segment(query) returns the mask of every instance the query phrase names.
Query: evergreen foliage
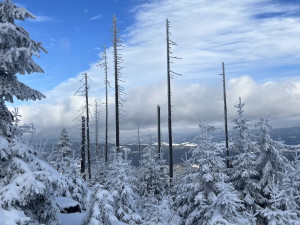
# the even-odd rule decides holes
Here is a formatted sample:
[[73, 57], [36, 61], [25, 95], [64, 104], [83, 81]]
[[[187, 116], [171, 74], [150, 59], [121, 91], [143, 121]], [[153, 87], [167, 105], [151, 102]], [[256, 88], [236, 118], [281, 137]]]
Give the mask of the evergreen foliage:
[[142, 158], [141, 156], [140, 166], [138, 170], [138, 190], [141, 196], [146, 197], [150, 195], [155, 196], [160, 201], [168, 192], [168, 180], [169, 178], [166, 170], [164, 166], [165, 160], [158, 158], [157, 150], [150, 142], [147, 147], [142, 150]]
[[118, 221], [114, 213], [114, 207], [113, 209], [114, 200], [109, 191], [103, 189], [103, 186], [97, 184], [96, 186], [95, 184], [94, 190], [91, 197], [92, 201], [87, 213], [82, 222], [82, 225], [114, 225]]
[[[243, 222], [249, 222], [247, 218], [241, 213], [243, 206], [242, 202], [238, 197], [236, 192], [230, 183], [225, 183], [224, 180], [228, 180], [227, 176], [223, 171], [225, 167], [224, 161], [220, 156], [220, 150], [212, 140], [210, 133], [214, 128], [201, 123], [199, 126], [201, 130], [198, 146], [192, 150], [192, 154], [191, 158], [187, 160], [186, 165], [188, 166], [181, 182], [175, 187], [177, 191], [175, 198], [174, 206], [183, 220], [181, 224], [185, 225], [204, 224], [240, 224]], [[228, 209], [225, 208], [230, 205]]]
[[34, 100], [41, 99], [46, 96], [18, 81], [16, 74], [29, 74], [35, 72], [44, 72], [33, 60], [32, 56], [37, 55], [41, 50], [45, 51], [40, 43], [33, 41], [30, 37], [28, 32], [20, 26], [15, 23], [15, 20], [22, 20], [35, 17], [30, 12], [13, 4], [11, 0], [6, 0], [0, 3], [0, 142], [0, 209], [5, 221], [9, 221], [12, 224], [44, 224], [49, 225], [60, 224], [57, 215], [58, 210], [53, 201], [53, 197], [61, 193], [66, 187], [63, 177], [45, 162], [37, 158], [34, 149], [22, 140], [22, 130], [12, 124], [14, 118], [5, 105], [5, 101], [13, 102], [13, 96], [20, 100]]
[[233, 121], [234, 125], [233, 130], [233, 144], [231, 148], [233, 152], [238, 152], [237, 156], [232, 160], [233, 168], [231, 174], [231, 178], [236, 190], [238, 190], [241, 198], [244, 202], [247, 211], [250, 215], [256, 212], [260, 207], [257, 203], [261, 200], [260, 191], [260, 186], [258, 182], [257, 161], [258, 146], [255, 141], [255, 137], [250, 133], [250, 128], [253, 123], [248, 119], [244, 117], [244, 113], [243, 108], [245, 104], [241, 102], [241, 97], [239, 103], [239, 104], [235, 106], [238, 110], [238, 118]]
[[114, 208], [116, 217], [121, 221], [125, 223], [134, 224], [142, 224], [142, 218], [139, 211], [138, 204], [139, 196], [138, 196], [135, 184], [136, 184], [136, 179], [133, 175], [133, 171], [130, 165], [130, 162], [124, 159], [123, 158], [123, 152], [115, 152], [111, 154], [110, 161], [108, 165], [107, 173], [106, 178], [105, 188], [110, 191], [114, 199]]
[[70, 141], [69, 136], [65, 128], [63, 128], [60, 135], [58, 143], [58, 151], [54, 152], [52, 157], [56, 159], [54, 166], [57, 170], [57, 171], [66, 176], [68, 185], [68, 189], [66, 193], [63, 194], [67, 197], [71, 197], [75, 200], [79, 202], [85, 209], [87, 206], [87, 202], [86, 197], [87, 199], [88, 188], [86, 183], [82, 179], [79, 175], [79, 159], [74, 159], [74, 150], [71, 149], [71, 145]]

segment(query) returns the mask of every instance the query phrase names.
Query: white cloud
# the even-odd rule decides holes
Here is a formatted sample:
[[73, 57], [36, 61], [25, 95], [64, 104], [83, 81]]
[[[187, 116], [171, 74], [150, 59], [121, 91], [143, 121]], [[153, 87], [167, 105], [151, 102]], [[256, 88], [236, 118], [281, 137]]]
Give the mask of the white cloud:
[[[223, 124], [223, 102], [219, 99], [222, 95], [221, 76], [221, 61], [226, 62], [228, 104], [230, 121], [236, 114], [233, 105], [237, 103], [239, 96], [246, 102], [245, 111], [247, 117], [254, 118], [271, 115], [276, 126], [286, 126], [299, 125], [300, 89], [300, 81], [296, 78], [289, 81], [287, 76], [284, 72], [276, 71], [273, 67], [279, 68], [286, 65], [296, 65], [300, 58], [300, 47], [297, 43], [300, 35], [300, 17], [263, 17], [269, 13], [284, 13], [299, 10], [299, 5], [292, 8], [287, 4], [281, 5], [274, 4], [267, 0], [226, 0], [222, 1], [206, 0], [168, 0], [160, 1], [156, 0], [142, 5], [133, 10], [136, 20], [126, 31], [123, 36], [125, 46], [122, 52], [124, 61], [122, 73], [124, 78], [127, 95], [125, 104], [126, 119], [121, 127], [125, 130], [136, 129], [138, 121], [144, 129], [156, 127], [156, 106], [160, 103], [162, 110], [162, 122], [166, 127], [166, 70], [165, 19], [169, 18], [171, 25], [172, 39], [179, 44], [173, 50], [174, 54], [184, 59], [172, 63], [172, 69], [184, 75], [180, 77], [175, 77], [172, 81], [174, 110], [174, 128], [180, 128], [197, 126], [200, 119], [216, 124]], [[80, 122], [71, 121], [77, 116], [77, 110], [83, 105], [83, 100], [72, 95], [80, 85], [81, 72], [78, 76], [69, 79], [47, 93], [47, 100], [33, 104], [19, 107], [24, 122], [34, 122], [39, 129], [45, 135], [56, 135], [63, 125], [70, 128], [74, 136], [79, 136], [80, 128]], [[104, 91], [103, 72], [96, 64], [92, 64], [87, 72], [92, 79], [90, 94], [92, 104], [95, 98], [103, 100]], [[110, 107], [110, 131], [114, 129], [114, 110], [112, 97]], [[109, 73], [111, 81], [113, 71], [111, 49], [108, 49], [109, 66], [111, 69]], [[288, 76], [295, 76], [300, 74], [293, 72]], [[109, 96], [113, 96], [112, 88]]]
[[35, 19], [30, 19], [27, 21], [35, 23], [44, 22], [53, 22], [54, 20], [54, 18], [49, 16], [35, 16]]
[[100, 14], [95, 16], [94, 16], [89, 19], [91, 20], [97, 20], [102, 18], [104, 16]]

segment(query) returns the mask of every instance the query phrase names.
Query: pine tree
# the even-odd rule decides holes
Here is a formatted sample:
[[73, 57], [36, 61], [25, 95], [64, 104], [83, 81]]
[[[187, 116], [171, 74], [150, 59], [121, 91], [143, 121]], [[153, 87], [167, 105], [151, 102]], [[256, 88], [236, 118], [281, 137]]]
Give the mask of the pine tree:
[[114, 225], [117, 223], [118, 219], [116, 218], [113, 206], [114, 202], [114, 198], [111, 196], [110, 192], [106, 190], [100, 185], [96, 185], [92, 194], [91, 198], [92, 202], [87, 212], [87, 213], [82, 222], [82, 225]]
[[[260, 134], [258, 142], [260, 154], [257, 160], [258, 164], [259, 180], [259, 184], [261, 187], [261, 192], [260, 204], [262, 208], [271, 207], [270, 203], [271, 193], [274, 185], [273, 184], [281, 181], [284, 177], [284, 173], [290, 170], [291, 166], [289, 163], [287, 158], [283, 155], [283, 151], [284, 147], [282, 143], [278, 141], [273, 140], [270, 135], [271, 127], [269, 124], [268, 119], [262, 119], [256, 124], [260, 129]], [[259, 214], [257, 219], [259, 223], [265, 223], [266, 218], [263, 214]]]
[[68, 188], [67, 192], [62, 195], [72, 198], [82, 204], [82, 208], [86, 208], [87, 203], [86, 199], [88, 190], [87, 185], [82, 179], [79, 175], [79, 170], [77, 166], [79, 164], [79, 160], [74, 158], [74, 150], [71, 149], [71, 143], [68, 134], [65, 128], [63, 128], [60, 135], [58, 143], [58, 150], [52, 155], [56, 158], [56, 162], [54, 166], [57, 170], [67, 178]]
[[274, 175], [273, 178], [270, 183], [269, 186], [269, 194], [270, 196], [268, 200], [268, 206], [260, 211], [260, 214], [265, 218], [265, 222], [268, 224], [272, 225], [283, 224], [290, 224], [294, 225], [296, 224], [300, 224], [299, 209], [299, 208], [295, 203], [295, 199], [290, 195], [289, 191], [284, 188], [288, 188], [281, 185], [280, 185], [278, 181], [275, 181]]
[[33, 61], [32, 56], [37, 55], [41, 50], [46, 51], [39, 42], [36, 42], [30, 38], [29, 33], [15, 22], [15, 20], [23, 20], [35, 17], [30, 12], [13, 4], [11, 0], [6, 0], [0, 3], [0, 35], [1, 39], [0, 46], [0, 148], [0, 210], [2, 215], [4, 215], [4, 221], [10, 221], [10, 224], [44, 224], [49, 225], [60, 224], [57, 217], [58, 209], [54, 202], [53, 197], [60, 194], [66, 187], [63, 177], [45, 162], [37, 158], [34, 149], [22, 140], [22, 130], [12, 124], [13, 120], [12, 114], [8, 110], [5, 104], [5, 101], [13, 102], [13, 96], [20, 100], [35, 100], [44, 98], [46, 96], [18, 81], [17, 74], [29, 74], [35, 72], [40, 73], [44, 71]]
[[[186, 166], [188, 166], [181, 181], [176, 185], [175, 190], [177, 190], [173, 208], [176, 208], [182, 218], [182, 225], [207, 224], [241, 224], [241, 220], [246, 223], [249, 222], [246, 216], [241, 212], [243, 208], [242, 202], [238, 197], [231, 184], [223, 182], [229, 179], [224, 172], [225, 164], [223, 160], [220, 156], [221, 151], [212, 140], [210, 133], [214, 128], [201, 123], [200, 125], [201, 131], [198, 146], [192, 150], [192, 157], [186, 161]], [[230, 215], [226, 214], [230, 211]], [[225, 208], [230, 205], [228, 209]], [[211, 221], [218, 221], [214, 223]]]
[[67, 174], [68, 173], [68, 169], [70, 166], [73, 160], [72, 159], [72, 154], [73, 150], [71, 149], [71, 145], [69, 137], [67, 132], [65, 128], [63, 128], [60, 134], [59, 140], [58, 143], [58, 149], [56, 155], [55, 153], [56, 159], [56, 167], [59, 172], [63, 174]]
[[268, 119], [264, 119], [262, 118], [257, 125], [260, 129], [260, 138], [258, 142], [260, 153], [258, 160], [258, 170], [260, 178], [259, 183], [261, 185], [262, 189], [263, 200], [266, 201], [269, 199], [270, 189], [274, 178], [276, 182], [282, 180], [284, 172], [290, 168], [290, 165], [287, 158], [283, 155], [283, 151], [284, 147], [281, 143], [272, 139], [270, 135], [271, 127], [269, 124]]
[[159, 200], [158, 200], [156, 195], [155, 195], [153, 190], [151, 190], [151, 192], [146, 196], [148, 197], [143, 198], [143, 216], [144, 220], [143, 224], [146, 225], [150, 225], [154, 224], [161, 225], [165, 224], [163, 216], [164, 210]]
[[241, 102], [241, 98], [239, 98], [239, 104], [235, 106], [238, 110], [238, 118], [233, 121], [234, 125], [233, 130], [233, 144], [230, 151], [238, 153], [232, 162], [233, 166], [231, 178], [235, 187], [239, 192], [243, 201], [244, 201], [247, 212], [251, 214], [255, 213], [257, 209], [261, 209], [257, 202], [261, 198], [260, 194], [260, 186], [258, 182], [257, 161], [256, 163], [258, 149], [255, 140], [254, 136], [250, 134], [250, 129], [252, 122], [248, 119], [244, 117], [244, 113], [243, 108], [245, 104]]
[[107, 178], [105, 185], [106, 189], [110, 191], [114, 199], [114, 208], [116, 217], [121, 221], [125, 223], [132, 224], [142, 224], [142, 218], [139, 213], [138, 205], [138, 201], [139, 197], [136, 192], [136, 188], [134, 184], [136, 183], [136, 179], [133, 175], [132, 169], [128, 161], [124, 161], [122, 152], [115, 152], [111, 154], [106, 176]]
[[161, 159], [158, 159], [157, 149], [150, 142], [147, 147], [142, 150], [142, 158], [140, 162], [140, 166], [138, 170], [138, 189], [141, 196], [146, 197], [151, 194], [155, 196], [159, 201], [162, 200], [163, 196], [168, 193], [168, 175], [164, 167], [165, 160]]
[[137, 185], [139, 194], [141, 199], [140, 203], [144, 220], [147, 221], [147, 224], [162, 224], [162, 215], [163, 211], [161, 205], [163, 199], [168, 193], [168, 181], [169, 177], [164, 165], [166, 160], [159, 159], [158, 155], [157, 150], [150, 141], [147, 147], [142, 150], [142, 155], [139, 167], [136, 172], [137, 173], [138, 181]]

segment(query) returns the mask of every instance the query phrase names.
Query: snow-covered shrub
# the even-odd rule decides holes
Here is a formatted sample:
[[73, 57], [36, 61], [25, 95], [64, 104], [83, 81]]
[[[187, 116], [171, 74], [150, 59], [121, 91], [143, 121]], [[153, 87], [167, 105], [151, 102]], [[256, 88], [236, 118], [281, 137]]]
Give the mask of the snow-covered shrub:
[[271, 225], [284, 224], [289, 224], [293, 225], [300, 224], [299, 207], [295, 205], [295, 200], [291, 193], [285, 189], [286, 187], [280, 185], [278, 181], [275, 181], [274, 176], [273, 177], [269, 184], [269, 196], [268, 203], [266, 207], [260, 211], [261, 216], [265, 219], [264, 222]]
[[109, 191], [105, 190], [102, 185], [95, 185], [91, 198], [92, 201], [89, 208], [88, 209], [87, 213], [82, 222], [82, 225], [114, 225], [116, 224], [118, 220], [115, 214], [113, 204], [114, 206], [114, 199]]
[[246, 210], [249, 215], [253, 215], [260, 207], [258, 203], [261, 199], [260, 190], [260, 186], [258, 182], [257, 159], [258, 147], [255, 141], [255, 137], [250, 133], [250, 129], [253, 124], [250, 120], [244, 117], [244, 113], [243, 108], [245, 104], [241, 102], [241, 97], [239, 103], [239, 104], [235, 106], [238, 110], [238, 118], [233, 120], [234, 125], [233, 130], [233, 143], [231, 147], [231, 151], [238, 153], [234, 158], [232, 163], [233, 167], [231, 170], [231, 179], [234, 185], [236, 190], [238, 190], [240, 197], [244, 202]]
[[17, 74], [21, 74], [36, 72], [42, 73], [44, 71], [33, 61], [32, 56], [43, 50], [41, 43], [36, 42], [31, 39], [28, 32], [16, 23], [15, 20], [23, 20], [34, 17], [30, 12], [13, 4], [11, 0], [0, 1], [0, 210], [6, 223], [13, 224], [39, 224], [54, 225], [61, 224], [57, 217], [58, 210], [53, 200], [54, 196], [60, 194], [66, 187], [63, 177], [55, 170], [43, 161], [37, 158], [34, 149], [22, 140], [22, 130], [18, 127], [13, 125], [13, 115], [8, 110], [5, 104], [5, 101], [13, 102], [13, 97], [22, 100], [34, 100], [41, 99], [46, 96], [18, 81]]
[[65, 128], [63, 128], [60, 135], [58, 143], [58, 150], [53, 152], [51, 157], [55, 159], [54, 167], [59, 172], [65, 176], [68, 184], [68, 188], [63, 195], [67, 197], [70, 197], [77, 201], [81, 204], [84, 209], [87, 207], [87, 199], [88, 189], [87, 185], [84, 180], [80, 177], [78, 165], [80, 164], [79, 159], [74, 159], [74, 150], [71, 149], [71, 144], [68, 133]]
[[158, 158], [158, 153], [156, 148], [150, 144], [142, 150], [142, 155], [139, 168], [137, 169], [138, 185], [138, 190], [141, 196], [147, 197], [150, 194], [155, 196], [158, 200], [162, 199], [164, 195], [168, 193], [168, 186], [169, 178], [167, 172], [165, 168], [165, 160]]
[[124, 160], [122, 152], [115, 152], [111, 154], [108, 166], [106, 178], [105, 188], [110, 191], [114, 199], [114, 204], [115, 214], [118, 219], [123, 222], [131, 224], [142, 224], [142, 218], [139, 211], [138, 204], [139, 197], [137, 193], [136, 185], [136, 179], [133, 175], [133, 172], [129, 161]]
[[175, 187], [176, 193], [173, 207], [179, 214], [182, 218], [182, 225], [207, 224], [233, 224], [250, 223], [247, 217], [243, 212], [243, 205], [236, 192], [233, 188], [231, 183], [223, 182], [228, 180], [227, 175], [223, 172], [225, 167], [224, 161], [220, 156], [221, 151], [213, 141], [210, 134], [213, 128], [202, 123], [199, 126], [201, 130], [198, 146], [192, 150], [192, 157], [185, 163], [187, 167], [181, 181], [178, 182]]

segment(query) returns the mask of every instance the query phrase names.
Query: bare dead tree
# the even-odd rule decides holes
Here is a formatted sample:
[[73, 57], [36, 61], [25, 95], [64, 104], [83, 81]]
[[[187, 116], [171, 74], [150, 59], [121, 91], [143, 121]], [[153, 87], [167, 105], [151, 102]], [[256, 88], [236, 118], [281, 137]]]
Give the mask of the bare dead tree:
[[100, 64], [100, 66], [104, 69], [105, 75], [104, 81], [105, 83], [105, 152], [104, 156], [106, 164], [108, 161], [108, 87], [110, 87], [110, 84], [108, 80], [108, 67], [106, 49], [105, 44], [103, 48], [104, 49], [102, 55], [102, 61]]
[[121, 85], [120, 87], [120, 82], [124, 82], [121, 78], [121, 71], [122, 67], [119, 65], [123, 62], [121, 53], [120, 52], [123, 46], [121, 43], [121, 39], [119, 36], [119, 29], [117, 25], [117, 19], [115, 15], [113, 17], [113, 39], [114, 61], [114, 65], [115, 85], [115, 107], [116, 127], [116, 150], [118, 153], [120, 146], [120, 126], [119, 128], [120, 120], [120, 109], [123, 105], [123, 101], [124, 101], [121, 95], [124, 94], [124, 89]]
[[157, 113], [158, 129], [158, 156], [160, 160], [161, 158], [161, 133], [160, 118], [160, 107], [158, 104], [157, 109]]
[[85, 118], [84, 116], [80, 117], [82, 118], [82, 127], [81, 144], [81, 175], [82, 173], [84, 180], [85, 178], [85, 153], [86, 155], [85, 148], [85, 143], [86, 139], [85, 134]]
[[81, 111], [81, 113], [77, 118], [83, 114], [86, 113], [86, 140], [87, 146], [86, 146], [88, 161], [88, 171], [89, 179], [91, 179], [91, 167], [90, 152], [90, 148], [89, 123], [89, 117], [90, 111], [89, 111], [88, 92], [89, 87], [88, 83], [88, 80], [92, 80], [88, 78], [87, 73], [84, 73], [83, 77], [80, 81], [81, 83], [84, 78], [84, 83], [75, 93], [75, 95], [82, 96], [86, 97], [85, 98], [85, 106], [82, 107], [80, 111]]
[[139, 123], [138, 126], [138, 144], [139, 158], [139, 162], [141, 159], [141, 151], [140, 138], [140, 134]]
[[100, 114], [99, 110], [99, 106], [96, 98], [95, 103], [95, 136], [96, 150], [95, 152], [96, 156], [96, 160], [99, 160], [99, 151], [100, 147], [99, 142], [99, 114]]
[[181, 76], [181, 74], [175, 72], [170, 69], [170, 64], [174, 62], [171, 62], [171, 59], [181, 59], [175, 56], [172, 56], [171, 46], [177, 45], [176, 43], [169, 39], [171, 34], [169, 30], [170, 26], [170, 22], [166, 18], [166, 32], [167, 50], [167, 71], [168, 91], [168, 126], [169, 146], [169, 171], [170, 183], [172, 183], [173, 173], [173, 159], [172, 140], [172, 112], [171, 93], [171, 79], [174, 75], [178, 75]]
[[224, 109], [224, 113], [225, 131], [225, 140], [226, 154], [227, 158], [226, 160], [227, 168], [231, 167], [230, 166], [229, 159], [229, 152], [228, 135], [228, 123], [227, 112], [226, 89], [225, 72], [225, 66], [223, 61], [222, 63], [222, 74], [219, 74], [224, 78], [222, 79], [223, 83], [223, 91]]

